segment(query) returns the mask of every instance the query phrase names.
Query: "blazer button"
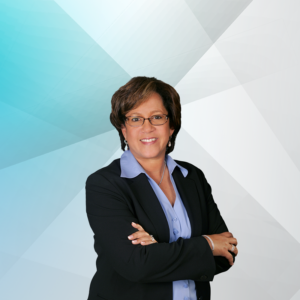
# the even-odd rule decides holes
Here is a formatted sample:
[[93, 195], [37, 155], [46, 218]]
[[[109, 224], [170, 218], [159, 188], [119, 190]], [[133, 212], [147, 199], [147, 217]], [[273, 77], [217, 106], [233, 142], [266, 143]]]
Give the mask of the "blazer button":
[[206, 275], [202, 275], [200, 278], [200, 280], [206, 280], [207, 278], [207, 276]]

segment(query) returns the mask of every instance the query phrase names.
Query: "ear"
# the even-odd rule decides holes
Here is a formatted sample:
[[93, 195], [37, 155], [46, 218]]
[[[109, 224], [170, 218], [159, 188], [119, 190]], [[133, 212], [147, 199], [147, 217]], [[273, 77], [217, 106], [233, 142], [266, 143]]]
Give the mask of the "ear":
[[175, 129], [174, 128], [170, 128], [170, 137], [172, 135]]
[[121, 130], [123, 135], [126, 141], [127, 131], [126, 127], [122, 124], [121, 126]]

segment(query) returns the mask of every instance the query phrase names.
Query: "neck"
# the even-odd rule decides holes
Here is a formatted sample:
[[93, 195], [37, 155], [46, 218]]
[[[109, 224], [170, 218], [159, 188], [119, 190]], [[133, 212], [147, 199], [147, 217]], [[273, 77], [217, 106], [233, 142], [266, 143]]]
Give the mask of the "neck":
[[147, 173], [149, 176], [154, 177], [160, 178], [161, 174], [162, 175], [165, 163], [165, 155], [154, 158], [148, 159], [135, 157], [136, 159], [143, 168]]

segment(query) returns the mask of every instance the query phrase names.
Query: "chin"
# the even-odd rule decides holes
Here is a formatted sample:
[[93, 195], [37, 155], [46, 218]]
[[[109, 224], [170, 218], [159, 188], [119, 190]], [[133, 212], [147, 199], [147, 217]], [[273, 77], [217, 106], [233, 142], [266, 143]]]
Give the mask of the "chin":
[[140, 157], [147, 158], [151, 159], [149, 158], [154, 158], [159, 156], [163, 154], [161, 153], [165, 153], [166, 152], [161, 150], [155, 149], [147, 149], [149, 150], [144, 151], [146, 150], [141, 151], [137, 151], [133, 152], [135, 153]]

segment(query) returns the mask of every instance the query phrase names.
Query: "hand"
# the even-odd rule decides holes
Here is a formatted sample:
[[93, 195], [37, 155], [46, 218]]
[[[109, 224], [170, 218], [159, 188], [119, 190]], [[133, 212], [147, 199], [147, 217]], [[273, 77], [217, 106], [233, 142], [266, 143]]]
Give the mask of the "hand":
[[[208, 235], [212, 240], [214, 244], [214, 248], [213, 255], [216, 256], [223, 256], [229, 260], [230, 265], [233, 265], [233, 258], [231, 254], [232, 245], [236, 245], [238, 244], [237, 239], [233, 237], [232, 233], [228, 232], [224, 232], [219, 234]], [[232, 252], [236, 255], [238, 254], [238, 250], [236, 246]], [[210, 243], [209, 239], [205, 237], [209, 243], [210, 245]]]
[[157, 243], [157, 241], [156, 240], [152, 241], [152, 237], [142, 228], [142, 226], [133, 222], [132, 221], [132, 226], [138, 229], [138, 231], [128, 236], [128, 239], [132, 240], [132, 243], [135, 244], [148, 245], [153, 243]]
[[[234, 238], [232, 234], [233, 233], [228, 232], [224, 232], [219, 235], [222, 235], [229, 238]], [[234, 250], [235, 251], [231, 251], [231, 249], [228, 251], [233, 252], [235, 255], [236, 256], [238, 255], [238, 251], [237, 247], [235, 247]], [[235, 238], [236, 242], [237, 243], [231, 243], [231, 248], [232, 246], [232, 245], [236, 245], [235, 246], [238, 244], [237, 240]]]

